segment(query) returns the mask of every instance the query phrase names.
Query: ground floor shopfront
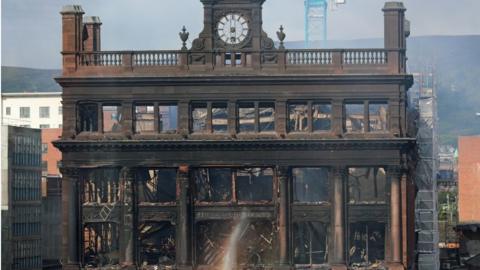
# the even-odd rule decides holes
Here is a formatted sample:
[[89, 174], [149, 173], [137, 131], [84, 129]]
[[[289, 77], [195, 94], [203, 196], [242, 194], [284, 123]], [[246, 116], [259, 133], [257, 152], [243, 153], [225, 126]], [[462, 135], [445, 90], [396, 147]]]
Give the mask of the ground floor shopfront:
[[178, 269], [222, 269], [225, 264], [238, 265], [239, 269], [320, 269], [339, 268], [401, 269], [409, 262], [410, 224], [408, 217], [411, 183], [406, 163], [407, 142], [398, 142], [357, 145], [358, 150], [346, 145], [330, 148], [326, 144], [306, 146], [302, 143], [278, 149], [239, 151], [235, 149], [183, 151], [159, 149], [158, 145], [140, 153], [125, 150], [108, 153], [97, 151], [64, 151], [63, 196], [64, 268], [100, 268], [125, 266], [141, 269], [173, 268]]

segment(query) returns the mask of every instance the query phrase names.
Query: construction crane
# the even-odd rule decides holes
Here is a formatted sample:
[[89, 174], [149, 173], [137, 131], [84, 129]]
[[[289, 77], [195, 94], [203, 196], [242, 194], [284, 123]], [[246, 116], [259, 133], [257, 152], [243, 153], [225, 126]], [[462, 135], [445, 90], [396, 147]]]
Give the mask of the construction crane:
[[327, 39], [327, 16], [330, 5], [330, 10], [334, 10], [338, 5], [345, 4], [347, 0], [304, 0], [305, 8], [305, 48], [310, 48], [312, 41], [320, 41], [323, 45]]

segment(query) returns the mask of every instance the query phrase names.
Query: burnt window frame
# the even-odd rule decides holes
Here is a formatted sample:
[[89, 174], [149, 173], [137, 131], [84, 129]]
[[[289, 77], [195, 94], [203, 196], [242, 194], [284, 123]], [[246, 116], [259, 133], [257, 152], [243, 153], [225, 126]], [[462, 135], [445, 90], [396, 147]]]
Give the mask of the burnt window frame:
[[[264, 133], [269, 134], [276, 132], [276, 106], [275, 101], [269, 100], [252, 101], [250, 100], [241, 100], [236, 102], [236, 129], [237, 133], [242, 134]], [[240, 108], [250, 108], [254, 110], [254, 120], [253, 129], [250, 131], [241, 131], [240, 126]], [[273, 126], [272, 130], [263, 130], [261, 126], [261, 108], [273, 108]], [[251, 107], [242, 107], [242, 105], [246, 105], [248, 104], [254, 105]]]
[[[145, 255], [142, 254], [143, 249], [142, 244], [141, 233], [140, 226], [147, 224], [155, 224], [159, 226], [162, 224], [169, 224], [169, 228], [165, 228], [171, 233], [171, 237], [173, 233], [173, 240], [174, 240], [173, 244], [176, 250], [177, 246], [176, 226], [174, 221], [170, 220], [138, 220], [135, 224], [135, 231], [137, 231], [137, 236], [135, 240], [136, 246], [135, 251], [136, 261], [138, 265], [143, 264], [142, 257], [143, 259]], [[175, 251], [173, 251], [173, 264], [162, 263], [154, 264], [145, 264], [148, 266], [159, 265], [164, 267], [168, 267], [167, 269], [175, 265], [176, 261], [175, 262], [176, 256]], [[162, 267], [158, 269], [163, 269]]]
[[[387, 166], [348, 166], [347, 168], [346, 185], [345, 190], [346, 188], [346, 194], [347, 196], [345, 201], [348, 206], [360, 206], [364, 205], [369, 206], [384, 206], [388, 205], [389, 202], [388, 197], [390, 185], [389, 177], [387, 172], [388, 168]], [[383, 169], [385, 173], [385, 192], [384, 190], [385, 197], [383, 202], [378, 201], [374, 202], [354, 202], [352, 203], [350, 199], [350, 169], [373, 169], [374, 171], [379, 169]]]
[[[136, 168], [135, 179], [136, 196], [135, 197], [136, 205], [141, 206], [175, 206], [176, 204], [176, 196], [175, 199], [171, 201], [157, 202], [141, 201], [139, 191], [140, 193], [140, 185], [142, 184], [140, 178], [139, 180], [138, 170], [140, 169], [153, 170], [175, 170], [177, 176], [178, 172], [178, 167], [138, 167], [140, 168]], [[178, 187], [177, 182], [177, 178], [175, 178], [175, 194], [179, 193], [178, 192], [177, 187]]]
[[[151, 134], [156, 133], [156, 127], [157, 125], [155, 119], [157, 118], [156, 113], [158, 110], [156, 106], [155, 107], [155, 102], [142, 101], [138, 101], [133, 103], [132, 109], [133, 123], [132, 128], [134, 133], [137, 134]], [[150, 114], [148, 111], [148, 107], [153, 107], [153, 112], [150, 113], [153, 115], [153, 119], [137, 119], [137, 105], [139, 108], [143, 106], [147, 108], [147, 112], [143, 114]], [[153, 122], [153, 125], [152, 130], [138, 131], [137, 130], [137, 121], [139, 121], [144, 122]]]
[[[189, 105], [189, 130], [191, 134], [209, 134], [224, 135], [228, 134], [229, 130], [229, 106], [228, 101], [224, 100], [218, 100], [214, 101], [191, 101]], [[226, 116], [225, 120], [227, 121], [226, 129], [221, 132], [217, 132], [214, 130], [213, 119], [213, 108], [225, 108]], [[205, 130], [197, 130], [199, 131], [194, 130], [194, 123], [193, 112], [195, 108], [206, 108], [207, 113], [205, 121]]]
[[[344, 100], [342, 108], [343, 112], [342, 127], [343, 125], [343, 132], [349, 134], [363, 134], [368, 133], [375, 134], [390, 133], [390, 104], [388, 99], [373, 99], [363, 100], [347, 99], [349, 100]], [[377, 131], [372, 131], [370, 127], [370, 104], [386, 104], [386, 129]], [[363, 129], [360, 131], [348, 131], [346, 123], [347, 121], [347, 105], [357, 105], [359, 104], [363, 105]]]
[[[80, 171], [79, 192], [80, 202], [83, 207], [89, 207], [93, 205], [113, 205], [121, 203], [121, 189], [122, 181], [120, 173], [120, 168], [116, 167], [97, 167], [90, 169], [85, 169]], [[113, 178], [116, 176], [117, 179], [109, 179], [105, 180], [106, 183], [110, 182], [114, 183], [116, 181], [117, 187], [112, 187], [110, 191], [107, 190], [103, 192], [107, 200], [106, 202], [102, 201], [98, 202], [98, 199], [102, 197], [102, 191], [98, 195], [98, 190], [94, 191], [86, 190], [87, 181], [94, 182], [95, 179], [93, 177], [95, 171], [99, 171], [103, 170], [103, 176], [107, 173], [111, 173]], [[86, 199], [87, 195], [92, 198], [95, 197], [97, 201], [91, 201]], [[109, 196], [115, 200], [108, 201]]]
[[[346, 221], [346, 250], [351, 249], [351, 242], [352, 224], [361, 223], [367, 224], [376, 223], [383, 225], [384, 230], [384, 245], [383, 262], [387, 261], [388, 239], [390, 207], [391, 207], [389, 197], [391, 183], [388, 174], [388, 166], [384, 165], [373, 165], [363, 166], [351, 165], [347, 167], [347, 175], [344, 183], [345, 195], [346, 197], [344, 201], [347, 210]], [[369, 203], [350, 203], [349, 179], [350, 169], [352, 168], [367, 168], [376, 169], [383, 168], [385, 172], [385, 202]], [[349, 254], [347, 254], [346, 261], [349, 266], [353, 265]], [[374, 263], [372, 262], [366, 266], [370, 266]], [[367, 215], [364, 213], [370, 213]]]
[[[311, 133], [315, 134], [322, 133], [328, 133], [332, 131], [333, 125], [333, 105], [331, 100], [327, 99], [317, 99], [313, 100], [288, 100], [286, 104], [286, 125], [287, 133], [292, 134], [300, 134]], [[303, 105], [307, 107], [307, 111], [306, 115], [307, 117], [306, 126], [306, 130], [295, 130], [291, 128], [290, 111], [290, 105]], [[329, 129], [321, 130], [316, 130], [314, 127], [314, 119], [313, 115], [314, 111], [314, 105], [330, 105], [330, 115], [329, 119], [330, 123]]]
[[[193, 191], [194, 203], [199, 206], [212, 205], [270, 205], [274, 203], [277, 186], [277, 172], [273, 166], [262, 166], [254, 167], [256, 166], [246, 167], [245, 166], [239, 167], [220, 167], [196, 167], [192, 170], [213, 169], [229, 169], [231, 182], [230, 183], [230, 199], [223, 201], [209, 201], [199, 200], [198, 195], [198, 191], [196, 179], [192, 179], [193, 187]], [[240, 200], [238, 199], [237, 180], [237, 171], [246, 169], [270, 169], [272, 173], [272, 196], [270, 200], [260, 200], [252, 201]]]
[[[154, 111], [156, 111], [155, 118], [155, 122], [157, 126], [156, 131], [160, 134], [177, 134], [179, 131], [179, 120], [180, 118], [178, 102], [174, 101], [160, 101], [154, 103], [155, 105]], [[165, 130], [161, 129], [160, 120], [160, 114], [161, 116], [160, 107], [163, 107], [161, 106], [170, 107], [176, 107], [176, 118], [175, 116], [176, 125], [175, 129], [173, 129]]]
[[[89, 229], [88, 234], [84, 231], [89, 227], [99, 226], [104, 225], [108, 225], [112, 227], [112, 230], [116, 230], [116, 238], [111, 240], [114, 248], [109, 252], [111, 253], [116, 251], [120, 254], [121, 243], [121, 239], [120, 234], [122, 233], [120, 224], [112, 221], [107, 221], [103, 222], [88, 222], [82, 223], [81, 229], [80, 239], [80, 243], [79, 248], [81, 249], [80, 258], [83, 265], [87, 265], [87, 261], [86, 254], [87, 249], [86, 242], [87, 242], [86, 238], [87, 234], [91, 239], [91, 233]], [[102, 254], [98, 250], [94, 250], [98, 254]], [[109, 262], [105, 265], [102, 265], [99, 267], [109, 265]], [[95, 232], [95, 235], [98, 235], [98, 232]], [[92, 230], [94, 230], [93, 228], [89, 228]], [[119, 262], [115, 263], [118, 264]]]
[[[330, 207], [334, 204], [332, 204], [333, 192], [333, 183], [331, 175], [331, 168], [327, 166], [291, 166], [289, 175], [291, 179], [291, 187], [292, 205], [296, 205], [300, 206], [304, 205], [313, 206], [321, 206]], [[327, 182], [328, 186], [327, 193], [327, 200], [323, 201], [313, 202], [299, 201], [295, 201], [295, 188], [296, 188], [294, 176], [294, 170], [296, 169], [321, 169], [326, 170], [327, 176]]]
[[[100, 114], [101, 119], [102, 119], [100, 124], [99, 122], [99, 127], [101, 124], [101, 133], [121, 133], [123, 130], [123, 107], [121, 103], [119, 102], [103, 102], [100, 104], [100, 108], [101, 116]], [[118, 120], [117, 119], [120, 130], [114, 131], [112, 128], [112, 131], [106, 131], [105, 128], [104, 109], [104, 107], [117, 107], [120, 114], [120, 116]]]
[[[329, 242], [331, 244], [331, 223], [326, 220], [320, 219], [315, 220], [308, 218], [306, 219], [300, 219], [292, 221], [292, 230], [291, 234], [292, 240], [292, 247], [294, 251], [297, 246], [297, 237], [295, 229], [301, 224], [316, 223], [321, 224], [324, 230], [325, 234], [325, 250], [324, 250], [326, 258], [323, 262], [313, 262], [310, 257], [310, 263], [297, 263], [294, 253], [292, 257], [292, 262], [295, 267], [295, 269], [299, 268], [300, 269], [308, 269], [313, 268], [314, 270], [318, 266], [324, 265], [329, 263], [328, 259], [330, 252]], [[307, 250], [304, 254], [308, 254]], [[314, 242], [309, 242], [312, 243]]]
[[[101, 103], [93, 101], [79, 101], [76, 106], [76, 113], [77, 119], [76, 124], [77, 134], [84, 133], [99, 133], [102, 129], [100, 119], [102, 117], [101, 108]], [[97, 117], [91, 116], [91, 121], [93, 121], [91, 129], [85, 127], [86, 123], [84, 123], [86, 120], [84, 115], [85, 111], [92, 109], [92, 115], [94, 109]]]
[[[368, 132], [373, 133], [388, 133], [390, 124], [389, 121], [390, 116], [390, 112], [389, 108], [390, 108], [388, 100], [369, 100], [367, 106], [368, 104], [368, 109], [367, 107], [368, 113], [368, 122], [367, 120], [368, 126]], [[371, 106], [369, 105], [385, 105], [386, 107], [386, 113], [385, 118], [386, 116], [385, 123], [385, 128], [380, 130], [372, 130], [371, 125], [370, 127], [371, 110], [370, 112]]]
[[[352, 242], [352, 238], [351, 240], [353, 229], [354, 231], [354, 226], [360, 224], [368, 226], [373, 224], [377, 224], [381, 226], [383, 230], [383, 260], [366, 262], [353, 262], [350, 253], [347, 253], [346, 259], [347, 265], [351, 267], [355, 264], [361, 264], [364, 266], [369, 267], [377, 262], [381, 262], [386, 263], [387, 259], [388, 249], [388, 231], [389, 233], [388, 225], [388, 221], [384, 220], [377, 220], [365, 218], [366, 219], [361, 219], [350, 221], [352, 220], [348, 220], [347, 224], [346, 237], [346, 249], [351, 251]], [[368, 242], [370, 242], [370, 235], [368, 229], [366, 230]], [[370, 245], [366, 244], [367, 253]]]

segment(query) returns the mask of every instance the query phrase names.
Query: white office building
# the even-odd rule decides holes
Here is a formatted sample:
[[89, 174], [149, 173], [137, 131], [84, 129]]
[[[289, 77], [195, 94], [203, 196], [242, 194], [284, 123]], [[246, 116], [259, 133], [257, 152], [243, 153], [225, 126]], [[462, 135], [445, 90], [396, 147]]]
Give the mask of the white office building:
[[29, 93], [2, 93], [2, 125], [8, 125], [35, 128], [58, 128], [62, 126], [62, 115], [61, 92], [31, 92]]

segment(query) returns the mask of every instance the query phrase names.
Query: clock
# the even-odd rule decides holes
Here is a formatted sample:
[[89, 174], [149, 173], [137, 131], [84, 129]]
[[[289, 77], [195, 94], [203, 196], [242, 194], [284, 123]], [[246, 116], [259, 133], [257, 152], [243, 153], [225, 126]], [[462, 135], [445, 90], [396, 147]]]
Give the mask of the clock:
[[244, 41], [247, 37], [249, 32], [249, 26], [246, 18], [240, 14], [236, 13], [229, 13], [220, 18], [217, 25], [217, 33], [220, 39], [224, 42], [229, 45], [237, 45]]

